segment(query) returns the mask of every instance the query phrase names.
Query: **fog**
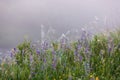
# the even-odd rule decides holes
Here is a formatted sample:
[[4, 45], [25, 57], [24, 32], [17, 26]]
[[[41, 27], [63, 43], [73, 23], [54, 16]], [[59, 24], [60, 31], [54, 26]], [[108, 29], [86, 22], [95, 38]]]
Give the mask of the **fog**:
[[[60, 37], [62, 33], [66, 33], [69, 30], [78, 30], [82, 28], [86, 28], [88, 32], [89, 31], [94, 32], [99, 32], [108, 29], [114, 29], [115, 27], [119, 27], [120, 23], [120, 0], [0, 0], [0, 48], [10, 48], [15, 46], [24, 39], [25, 36], [29, 37], [30, 40], [36, 41], [41, 39], [41, 26], [45, 26], [43, 27], [44, 35], [50, 34], [49, 33], [50, 29], [53, 33], [53, 37], [54, 36]], [[48, 37], [52, 37], [52, 34], [51, 36]]]

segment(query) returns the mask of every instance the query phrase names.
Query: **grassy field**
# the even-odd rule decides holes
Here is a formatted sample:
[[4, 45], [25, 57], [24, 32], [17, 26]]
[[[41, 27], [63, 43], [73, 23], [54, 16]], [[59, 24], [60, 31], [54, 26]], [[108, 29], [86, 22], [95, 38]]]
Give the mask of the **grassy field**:
[[85, 34], [77, 41], [70, 43], [65, 39], [64, 38], [59, 42], [53, 42], [49, 43], [46, 41], [36, 48], [37, 47], [32, 46], [31, 42], [26, 40], [22, 43], [16, 48], [12, 49], [10, 53], [10, 58], [3, 58], [2, 62], [0, 65], [0, 80], [120, 80], [120, 30], [117, 30], [113, 32], [108, 33], [110, 34], [108, 35], [102, 34], [96, 35], [91, 39], [89, 39], [89, 37], [87, 33], [83, 33]]

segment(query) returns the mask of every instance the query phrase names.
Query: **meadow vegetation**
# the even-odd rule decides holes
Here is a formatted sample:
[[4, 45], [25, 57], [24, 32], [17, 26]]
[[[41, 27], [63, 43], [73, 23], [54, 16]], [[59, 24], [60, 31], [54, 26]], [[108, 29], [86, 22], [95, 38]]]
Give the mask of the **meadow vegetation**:
[[120, 80], [120, 30], [115, 30], [117, 31], [111, 32], [107, 35], [103, 34], [96, 35], [91, 39], [89, 39], [89, 35], [85, 32], [82, 33], [84, 33], [78, 41], [70, 42], [64, 38], [59, 41], [61, 42], [54, 42], [48, 43], [50, 42], [45, 41], [38, 46], [36, 47], [32, 45], [30, 41], [26, 40], [22, 43], [18, 45], [18, 47], [11, 50], [10, 53], [10, 58], [4, 58], [3, 57], [2, 62], [0, 65], [0, 80]]

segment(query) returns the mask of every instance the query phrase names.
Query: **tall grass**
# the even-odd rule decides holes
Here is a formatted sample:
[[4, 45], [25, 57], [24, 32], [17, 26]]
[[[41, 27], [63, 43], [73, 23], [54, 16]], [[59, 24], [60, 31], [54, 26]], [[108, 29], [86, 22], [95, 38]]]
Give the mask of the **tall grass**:
[[63, 38], [61, 42], [52, 42], [51, 45], [46, 42], [46, 41], [39, 47], [37, 47], [37, 49], [33, 46], [32, 46], [31, 42], [26, 40], [22, 43], [16, 48], [12, 49], [11, 53], [10, 54], [11, 59], [5, 58], [3, 59], [1, 64], [0, 65], [0, 80], [120, 80], [120, 34], [120, 30], [119, 30], [115, 32], [110, 32], [108, 36], [104, 35], [105, 34], [95, 35], [93, 39], [91, 40], [88, 39], [88, 36], [85, 35], [81, 37], [81, 39], [76, 42], [69, 43], [64, 39]]

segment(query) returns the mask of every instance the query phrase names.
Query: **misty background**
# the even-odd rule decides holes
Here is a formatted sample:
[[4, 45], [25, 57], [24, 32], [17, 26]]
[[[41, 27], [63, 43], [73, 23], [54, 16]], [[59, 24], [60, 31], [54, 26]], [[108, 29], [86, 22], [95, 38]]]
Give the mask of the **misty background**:
[[[94, 34], [97, 32], [101, 32], [105, 30], [110, 29], [110, 30], [114, 29], [120, 25], [120, 0], [0, 0], [0, 49], [5, 48], [10, 48], [14, 47], [23, 40], [24, 40], [24, 37], [28, 36], [30, 40], [36, 41], [41, 39], [41, 34], [44, 34], [44, 36], [51, 37], [51, 39], [58, 38], [63, 34], [61, 33], [69, 33], [69, 35], [72, 35], [79, 32], [82, 29], [80, 28], [84, 28], [88, 31], [93, 33]], [[44, 33], [40, 32], [43, 31]]]

